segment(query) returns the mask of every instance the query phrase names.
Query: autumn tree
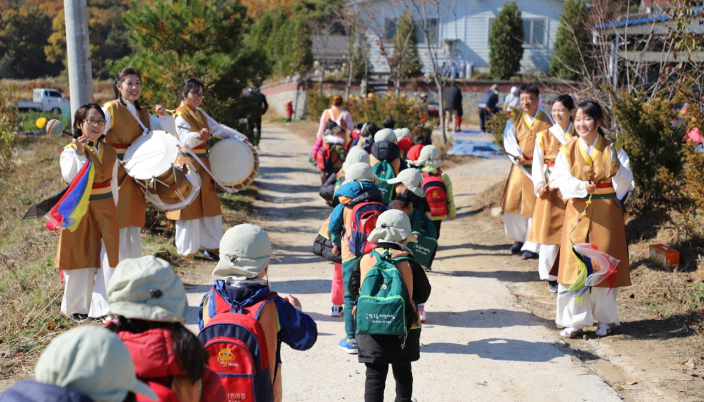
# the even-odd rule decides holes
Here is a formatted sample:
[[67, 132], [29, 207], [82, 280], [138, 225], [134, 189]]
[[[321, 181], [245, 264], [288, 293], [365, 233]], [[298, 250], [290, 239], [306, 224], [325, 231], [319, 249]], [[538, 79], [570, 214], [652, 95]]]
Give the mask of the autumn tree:
[[489, 41], [490, 50], [489, 55], [490, 73], [494, 79], [508, 79], [518, 73], [520, 69], [520, 62], [523, 56], [523, 43], [524, 33], [521, 12], [518, 8], [517, 3], [514, 1], [505, 3], [501, 9], [499, 14], [492, 23]]
[[51, 24], [51, 18], [36, 6], [23, 6], [16, 9], [9, 8], [3, 12], [0, 21], [0, 78], [36, 78], [44, 76], [53, 76], [58, 74], [60, 70], [60, 64], [47, 62], [43, 51], [48, 42], [49, 31], [45, 28]]
[[204, 81], [207, 95], [204, 101], [204, 108], [219, 121], [235, 127], [243, 114], [240, 99], [245, 88], [252, 82], [261, 80], [266, 77], [266, 60], [262, 54], [252, 49], [244, 39], [249, 23], [246, 7], [237, 1], [223, 0], [204, 0], [200, 1], [178, 0], [155, 0], [151, 3], [132, 1], [129, 10], [124, 16], [125, 23], [132, 32], [129, 42], [136, 51], [134, 55], [121, 60], [115, 67], [133, 66], [142, 71], [144, 90], [143, 98], [148, 103], [161, 103], [174, 109], [178, 104], [178, 97], [184, 81], [191, 76]]

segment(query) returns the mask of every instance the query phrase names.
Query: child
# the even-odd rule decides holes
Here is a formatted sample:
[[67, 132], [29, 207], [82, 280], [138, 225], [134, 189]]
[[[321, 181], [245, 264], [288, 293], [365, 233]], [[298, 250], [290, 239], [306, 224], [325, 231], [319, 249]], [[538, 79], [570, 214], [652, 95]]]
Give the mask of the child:
[[351, 354], [357, 353], [354, 319], [352, 315], [352, 308], [355, 302], [348, 290], [349, 280], [356, 261], [361, 255], [357, 255], [350, 247], [350, 237], [352, 233], [351, 227], [353, 218], [352, 213], [354, 207], [364, 203], [380, 202], [382, 197], [379, 189], [375, 183], [376, 179], [370, 166], [360, 162], [349, 166], [345, 171], [345, 183], [336, 191], [335, 196], [339, 203], [335, 208], [330, 218], [329, 229], [331, 239], [336, 246], [335, 254], [341, 254], [344, 289], [344, 313], [346, 337], [341, 340], [338, 346], [344, 351]]
[[85, 321], [88, 317], [101, 318], [107, 314], [108, 308], [100, 300], [107, 300], [107, 293], [95, 299], [93, 292], [96, 274], [105, 276], [104, 282], [109, 283], [113, 268], [101, 269], [101, 254], [105, 252], [110, 267], [115, 267], [119, 261], [119, 222], [117, 214], [117, 151], [104, 141], [103, 129], [106, 122], [104, 112], [98, 104], [88, 104], [80, 107], [76, 112], [74, 118], [74, 140], [61, 151], [60, 162], [62, 177], [67, 183], [71, 183], [87, 162], [91, 162], [94, 173], [90, 195], [85, 213], [75, 229], [61, 230], [56, 258], [56, 265], [64, 274], [65, 290], [61, 305], [61, 312], [77, 321]]
[[416, 306], [427, 301], [432, 288], [423, 269], [413, 261], [413, 256], [405, 245], [408, 240], [412, 240], [410, 220], [406, 214], [397, 210], [389, 210], [380, 215], [373, 230], [369, 236], [369, 241], [377, 242], [377, 248], [370, 254], [364, 255], [355, 265], [349, 282], [349, 292], [357, 301], [368, 274], [380, 260], [393, 264], [400, 274], [408, 293], [409, 303], [406, 308], [407, 336], [363, 334], [356, 334], [359, 347], [358, 362], [366, 364], [365, 402], [380, 402], [384, 400], [384, 391], [389, 365], [391, 365], [396, 383], [396, 401], [410, 402], [413, 394], [413, 380], [411, 362], [418, 360], [420, 356], [419, 343], [421, 329]]
[[159, 397], [160, 401], [172, 400], [210, 402], [227, 400], [219, 378], [207, 365], [208, 355], [199, 339], [184, 326], [188, 313], [188, 305], [184, 286], [168, 262], [153, 256], [122, 260], [116, 269], [108, 288], [111, 314], [115, 316], [108, 324], [108, 329], [114, 331], [127, 347], [134, 363], [137, 377], [148, 384]]
[[548, 282], [548, 288], [552, 293], [557, 293], [557, 276], [550, 274], [559, 252], [559, 246], [563, 228], [565, 204], [560, 195], [558, 189], [548, 185], [553, 175], [555, 158], [561, 147], [571, 140], [574, 134], [571, 118], [575, 106], [572, 98], [568, 95], [560, 95], [554, 102], [552, 108], [552, 115], [556, 124], [548, 130], [538, 133], [533, 154], [532, 178], [536, 199], [528, 241], [539, 244], [539, 278]]
[[157, 395], [145, 384], [136, 378], [133, 362], [125, 346], [116, 335], [105, 329], [89, 325], [74, 327], [53, 339], [40, 356], [34, 371], [36, 381], [26, 380], [19, 382], [0, 395], [1, 402], [134, 402], [138, 393], [141, 400], [147, 399], [157, 401]]
[[358, 137], [360, 136], [365, 124], [365, 123], [361, 122], [357, 122], [359, 123], [356, 123], [355, 128], [351, 131], [350, 136], [350, 142], [349, 147], [351, 147], [355, 144]]
[[[579, 139], [568, 143], [560, 149], [555, 162], [555, 182], [567, 204], [561, 241], [556, 322], [558, 328], [565, 328], [560, 335], [571, 338], [579, 336], [585, 327], [598, 322], [597, 336], [605, 336], [611, 333], [613, 325], [619, 324], [616, 302], [618, 287], [631, 286], [628, 252], [624, 216], [616, 195], [629, 190], [633, 174], [627, 166], [625, 151], [620, 150], [621, 157], [616, 159], [614, 147], [609, 146], [601, 131], [605, 113], [597, 102], [586, 101], [579, 104], [574, 115], [574, 126]], [[581, 266], [572, 250], [573, 244], [587, 243], [619, 261], [613, 277], [589, 288], [582, 286], [572, 286], [586, 267]], [[572, 292], [585, 291], [580, 297]]]
[[335, 175], [330, 175], [324, 184], [320, 187], [319, 194], [330, 206], [334, 206], [333, 201], [333, 197], [336, 190], [341, 186], [344, 181], [344, 174], [345, 168], [359, 162], [363, 162], [369, 165], [370, 159], [369, 155], [360, 147], [352, 147], [346, 156], [345, 160], [340, 171]]
[[346, 157], [345, 142], [345, 132], [341, 127], [335, 126], [330, 130], [330, 134], [324, 135], [324, 144], [318, 151], [316, 158], [318, 167], [321, 171], [321, 184], [325, 183], [329, 176], [334, 175], [339, 172]]
[[422, 134], [417, 136], [413, 140], [413, 145], [406, 154], [406, 158], [407, 164], [412, 166], [416, 166], [415, 162], [417, 161], [420, 156], [420, 152], [424, 146], [432, 144], [432, 139], [428, 136]]
[[[455, 206], [451, 180], [447, 174], [440, 169], [441, 165], [440, 152], [438, 148], [432, 145], [427, 145], [422, 149], [416, 165], [421, 167], [421, 171], [424, 177], [423, 187], [426, 191], [426, 197], [431, 208], [432, 220], [435, 226], [437, 238], [439, 241], [442, 220], [448, 218], [453, 221], [456, 217], [456, 206]], [[443, 196], [440, 192], [428, 191], [432, 184], [434, 188], [436, 184], [441, 187], [439, 183], [431, 183], [432, 180], [439, 177], [445, 188], [444, 201], [442, 200]], [[432, 254], [427, 269], [432, 271], [432, 262], [434, 261], [436, 250]]]
[[[272, 252], [269, 236], [261, 227], [249, 224], [241, 224], [229, 229], [224, 235], [220, 244], [220, 259], [213, 272], [216, 286], [224, 288], [231, 303], [237, 303], [244, 307], [255, 304], [272, 294], [267, 274]], [[278, 402], [282, 401], [282, 385], [281, 370], [282, 362], [276, 362], [280, 357], [281, 345], [283, 341], [295, 350], [309, 350], [315, 343], [318, 335], [317, 326], [311, 317], [303, 312], [300, 301], [288, 293], [282, 297], [275, 295], [274, 301], [265, 305], [259, 315], [258, 320], [265, 334], [269, 353], [269, 368], [274, 390], [274, 401]], [[204, 327], [213, 316], [213, 310], [218, 314], [224, 311], [216, 311], [217, 304], [211, 307], [209, 303], [215, 303], [209, 293], [204, 296], [200, 313]], [[226, 312], [231, 311], [229, 306]]]
[[407, 128], [401, 128], [393, 130], [397, 138], [397, 143], [401, 151], [401, 158], [405, 161], [407, 152], [409, 151], [413, 144], [412, 135], [411, 131]]
[[352, 142], [352, 146], [358, 146], [363, 148], [367, 153], [371, 153], [371, 148], [374, 142], [374, 137], [376, 133], [380, 130], [374, 122], [369, 122], [364, 124], [360, 133], [360, 136]]
[[382, 123], [382, 127], [386, 129], [394, 130], [395, 128], [395, 123], [396, 123], [394, 119], [390, 117], [386, 117]]
[[286, 101], [285, 107], [287, 119], [286, 123], [290, 123], [292, 122], [293, 114], [294, 114], [293, 103], [291, 99], [290, 99]]
[[371, 148], [371, 152], [370, 163], [374, 173], [379, 179], [379, 187], [383, 194], [385, 203], [391, 202], [393, 195], [393, 185], [388, 184], [388, 180], [397, 176], [400, 171], [406, 168], [406, 164], [401, 157], [401, 151], [397, 143], [397, 139], [395, 133], [390, 129], [382, 129], [375, 134], [374, 139], [374, 143]]

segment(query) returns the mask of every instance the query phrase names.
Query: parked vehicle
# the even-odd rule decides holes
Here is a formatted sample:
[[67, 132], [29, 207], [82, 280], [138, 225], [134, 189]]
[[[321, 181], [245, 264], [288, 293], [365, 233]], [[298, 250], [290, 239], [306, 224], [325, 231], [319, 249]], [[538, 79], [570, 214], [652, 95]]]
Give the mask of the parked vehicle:
[[18, 102], [18, 110], [21, 112], [33, 111], [46, 112], [51, 112], [55, 114], [70, 114], [70, 103], [68, 99], [64, 97], [62, 93], [58, 90], [49, 88], [39, 88], [33, 90], [33, 102], [23, 101]]

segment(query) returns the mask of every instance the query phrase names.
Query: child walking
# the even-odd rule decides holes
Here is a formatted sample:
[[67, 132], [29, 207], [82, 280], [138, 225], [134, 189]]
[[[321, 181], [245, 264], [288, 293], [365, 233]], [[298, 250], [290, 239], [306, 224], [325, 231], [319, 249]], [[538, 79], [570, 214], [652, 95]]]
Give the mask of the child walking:
[[[373, 230], [369, 236], [369, 241], [377, 242], [377, 248], [369, 254], [365, 255], [356, 263], [350, 279], [349, 292], [359, 302], [360, 289], [365, 289], [365, 281], [370, 280], [370, 273], [379, 269], [381, 264], [395, 268], [401, 277], [408, 296], [408, 304], [405, 311], [407, 324], [405, 336], [357, 333], [358, 351], [358, 361], [366, 365], [366, 373], [364, 402], [383, 402], [385, 385], [390, 364], [396, 383], [396, 402], [412, 402], [413, 380], [411, 363], [418, 360], [421, 354], [419, 349], [421, 326], [416, 306], [426, 301], [430, 295], [431, 287], [424, 270], [413, 260], [413, 256], [405, 245], [408, 240], [413, 241], [410, 220], [406, 214], [398, 210], [389, 210], [380, 215]], [[357, 320], [363, 319], [357, 315]]]

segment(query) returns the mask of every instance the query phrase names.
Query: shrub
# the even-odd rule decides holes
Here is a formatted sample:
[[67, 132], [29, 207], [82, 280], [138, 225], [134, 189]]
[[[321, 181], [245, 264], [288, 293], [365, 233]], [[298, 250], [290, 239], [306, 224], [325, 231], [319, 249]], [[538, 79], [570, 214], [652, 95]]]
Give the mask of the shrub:
[[549, 69], [550, 74], [561, 79], [572, 80], [580, 79], [579, 72], [583, 70], [582, 61], [579, 52], [585, 52], [589, 49], [590, 43], [590, 35], [585, 25], [587, 21], [587, 10], [585, 0], [566, 0], [563, 8], [563, 12], [557, 32], [554, 48], [554, 52]]
[[634, 95], [623, 92], [616, 95], [618, 100], [614, 105], [613, 113], [621, 129], [617, 143], [623, 143], [629, 156], [635, 184], [634, 195], [642, 201], [644, 205], [653, 206], [668, 200], [673, 201], [672, 197], [677, 191], [677, 179], [682, 171], [684, 153], [682, 143], [686, 127], [681, 123], [674, 123], [678, 118], [678, 109], [682, 102], [678, 97], [670, 100], [657, 97], [648, 100], [642, 94]]
[[510, 114], [504, 111], [500, 111], [490, 117], [487, 123], [487, 128], [492, 135], [495, 143], [503, 149], [503, 135], [506, 124], [510, 116]]
[[523, 41], [524, 33], [521, 12], [518, 8], [517, 3], [515, 1], [505, 3], [496, 19], [492, 22], [489, 43], [490, 50], [489, 57], [490, 71], [493, 79], [508, 79], [519, 71], [520, 67], [520, 62], [523, 56]]
[[7, 88], [0, 87], [0, 167], [4, 168], [8, 165], [12, 163], [12, 156], [14, 145], [14, 135], [21, 123], [21, 121], [17, 107], [18, 98], [14, 86]]

